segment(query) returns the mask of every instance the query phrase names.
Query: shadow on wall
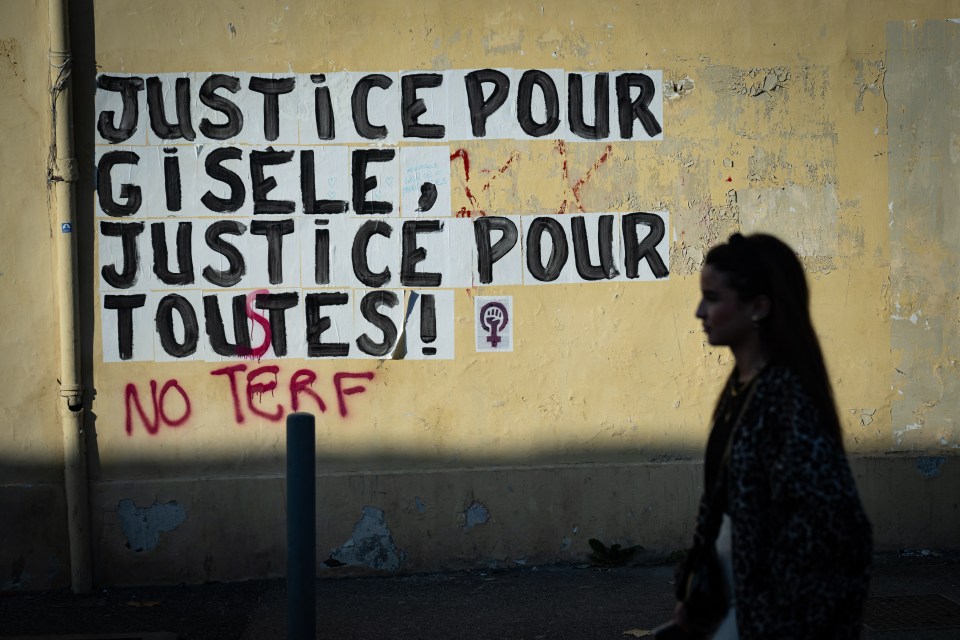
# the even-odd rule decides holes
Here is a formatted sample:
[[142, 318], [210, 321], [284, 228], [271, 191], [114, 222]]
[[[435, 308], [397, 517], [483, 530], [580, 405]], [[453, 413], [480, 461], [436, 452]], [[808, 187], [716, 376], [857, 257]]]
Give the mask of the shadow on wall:
[[[489, 460], [460, 461], [456, 466], [439, 459], [392, 459], [387, 467], [359, 458], [332, 460], [328, 457], [318, 461], [316, 486], [318, 571], [326, 576], [523, 566], [585, 561], [591, 552], [588, 540], [595, 537], [607, 544], [671, 551], [684, 545], [694, 513], [701, 470], [696, 462], [617, 464], [491, 464]], [[184, 464], [149, 456], [102, 469], [90, 483], [91, 529], [97, 585], [171, 584], [284, 576], [285, 572], [286, 484], [284, 461], [245, 458], [240, 451], [232, 460], [207, 456]], [[11, 567], [11, 579], [0, 579], [0, 589], [63, 587], [70, 576], [63, 485], [53, 482], [0, 487], [0, 508], [17, 527], [4, 529], [0, 566]], [[17, 465], [20, 478], [56, 476], [55, 465]], [[13, 462], [0, 457], [0, 468]]]
[[[328, 456], [317, 463], [317, 570], [323, 577], [590, 562], [591, 538], [611, 549], [639, 548], [629, 562], [660, 561], [688, 544], [701, 489], [702, 465], [699, 460], [533, 464], [497, 464], [492, 460], [451, 461], [424, 457], [391, 460], [388, 465], [358, 458], [333, 459]], [[239, 453], [233, 459], [206, 457], [183, 464], [148, 455], [119, 467], [106, 467], [90, 484], [95, 576], [98, 585], [170, 584], [285, 576], [286, 482], [283, 464], [271, 459], [250, 460]], [[960, 457], [888, 455], [852, 458], [852, 466], [873, 525], [876, 549], [956, 549], [960, 511], [955, 488], [960, 485]], [[0, 507], [6, 519], [0, 530], [0, 565], [10, 570], [0, 581], [0, 590], [64, 587], [70, 577], [63, 484], [52, 482], [0, 486]], [[26, 465], [0, 456], [0, 468], [17, 468], [22, 478], [57, 476], [54, 465]]]

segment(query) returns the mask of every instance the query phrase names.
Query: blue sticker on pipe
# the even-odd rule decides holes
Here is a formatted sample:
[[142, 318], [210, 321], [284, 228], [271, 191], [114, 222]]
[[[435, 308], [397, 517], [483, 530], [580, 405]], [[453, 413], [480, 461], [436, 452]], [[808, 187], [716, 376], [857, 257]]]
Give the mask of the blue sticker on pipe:
[[71, 233], [72, 231], [72, 224], [70, 223], [62, 223], [61, 225], [61, 229], [62, 233]]

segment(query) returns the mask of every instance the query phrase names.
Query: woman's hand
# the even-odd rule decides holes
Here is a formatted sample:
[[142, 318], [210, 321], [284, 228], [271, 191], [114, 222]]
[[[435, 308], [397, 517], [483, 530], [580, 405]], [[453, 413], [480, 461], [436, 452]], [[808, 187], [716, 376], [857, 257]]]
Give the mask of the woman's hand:
[[675, 609], [673, 621], [665, 624], [653, 630], [653, 636], [658, 640], [689, 640], [700, 637], [690, 633], [686, 626], [686, 618], [685, 609], [683, 603], [678, 601]]

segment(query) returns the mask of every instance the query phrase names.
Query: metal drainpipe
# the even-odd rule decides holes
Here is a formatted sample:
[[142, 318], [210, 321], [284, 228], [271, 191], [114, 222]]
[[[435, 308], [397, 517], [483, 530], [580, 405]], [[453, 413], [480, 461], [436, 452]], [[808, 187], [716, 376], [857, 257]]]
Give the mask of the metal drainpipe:
[[67, 0], [48, 0], [50, 51], [51, 147], [48, 162], [48, 184], [55, 209], [57, 264], [57, 298], [59, 306], [60, 366], [59, 402], [64, 446], [64, 481], [66, 498], [71, 570], [71, 587], [74, 593], [89, 593], [92, 588], [91, 559], [91, 542], [89, 526], [89, 501], [83, 426], [82, 389], [79, 378], [77, 338], [77, 267], [74, 210], [74, 189], [78, 176], [77, 162], [74, 157], [71, 85], [72, 60], [69, 45]]

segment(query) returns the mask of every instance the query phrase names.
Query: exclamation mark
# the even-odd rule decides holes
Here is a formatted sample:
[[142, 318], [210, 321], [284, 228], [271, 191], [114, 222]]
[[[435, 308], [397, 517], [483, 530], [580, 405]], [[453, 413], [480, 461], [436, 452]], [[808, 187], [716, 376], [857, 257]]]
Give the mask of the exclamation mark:
[[[437, 336], [436, 329], [436, 319], [435, 296], [428, 294], [423, 294], [421, 298], [420, 329], [421, 339], [424, 344], [429, 344], [435, 341]], [[436, 355], [437, 351], [436, 347], [430, 347], [426, 346], [422, 348], [423, 355]]]

